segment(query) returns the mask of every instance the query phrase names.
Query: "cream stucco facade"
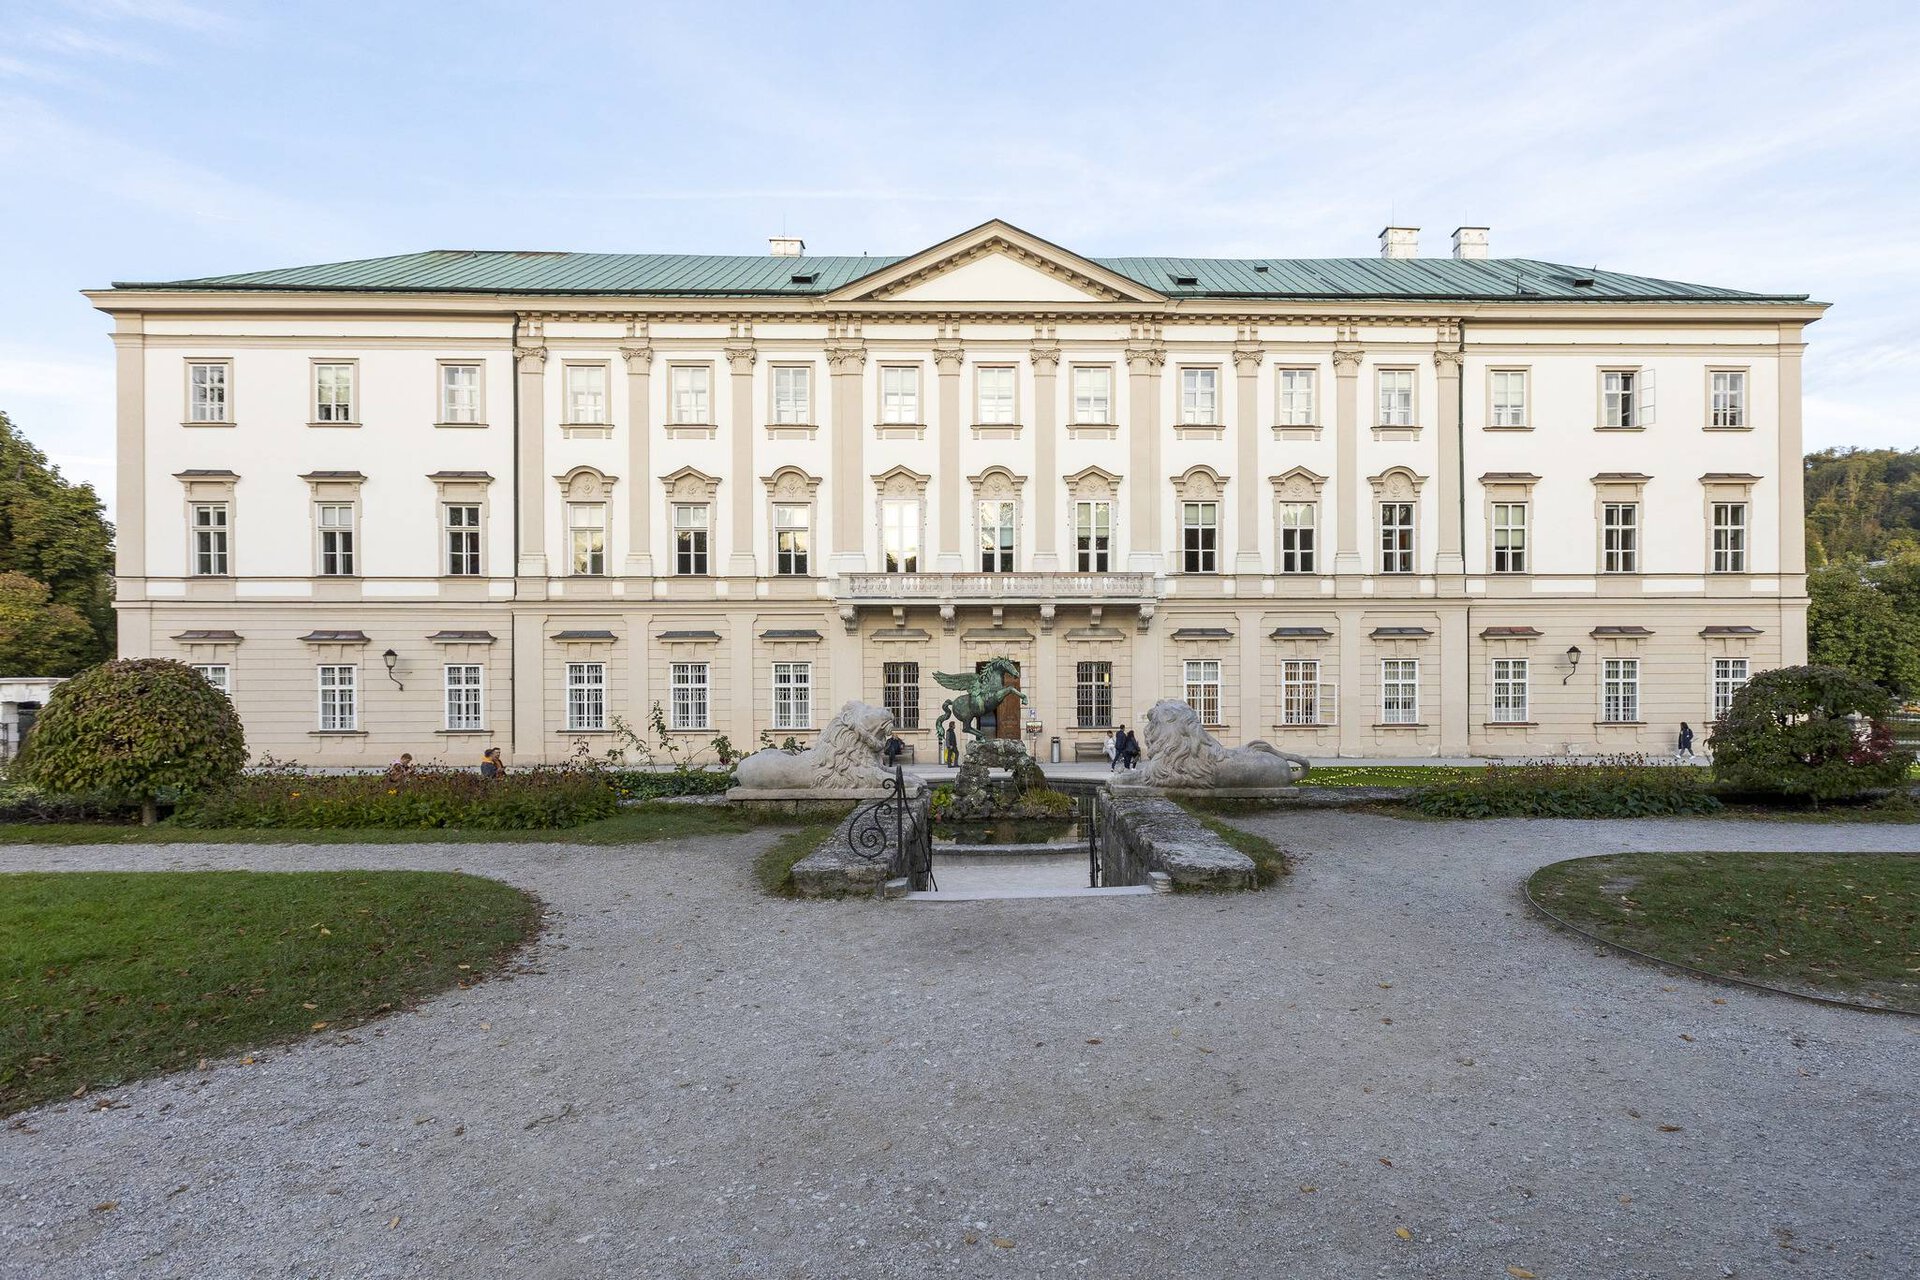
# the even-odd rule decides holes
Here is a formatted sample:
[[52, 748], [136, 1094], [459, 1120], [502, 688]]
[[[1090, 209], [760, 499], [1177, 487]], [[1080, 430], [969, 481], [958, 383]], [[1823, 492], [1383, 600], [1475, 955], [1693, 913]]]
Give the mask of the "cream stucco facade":
[[1744, 295], [1681, 297], [1194, 295], [994, 223], [818, 290], [795, 256], [792, 288], [755, 292], [193, 282], [122, 286], [88, 295], [116, 321], [121, 652], [201, 663], [227, 682], [255, 750], [316, 765], [377, 765], [401, 751], [465, 761], [496, 745], [518, 761], [559, 758], [621, 717], [642, 724], [656, 703], [692, 744], [806, 736], [849, 697], [893, 704], [926, 761], [942, 672], [1004, 654], [1020, 662], [1041, 738], [1086, 745], [1164, 696], [1192, 696], [1225, 743], [1260, 738], [1317, 757], [1664, 751], [1682, 719], [1703, 727], [1732, 679], [1806, 656], [1800, 426], [1802, 337], [1819, 304]]

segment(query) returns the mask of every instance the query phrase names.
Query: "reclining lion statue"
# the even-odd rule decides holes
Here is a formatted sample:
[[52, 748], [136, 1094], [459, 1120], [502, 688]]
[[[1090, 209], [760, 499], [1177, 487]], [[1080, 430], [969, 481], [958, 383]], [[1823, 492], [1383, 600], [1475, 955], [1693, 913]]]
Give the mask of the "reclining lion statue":
[[1112, 785], [1206, 790], [1271, 788], [1296, 784], [1312, 767], [1304, 757], [1279, 750], [1261, 740], [1236, 748], [1225, 748], [1206, 731], [1196, 711], [1182, 700], [1166, 699], [1155, 704], [1147, 715], [1143, 739], [1143, 760], [1140, 768], [1114, 776]]
[[878, 788], [892, 775], [882, 764], [884, 745], [893, 727], [892, 715], [885, 709], [857, 701], [848, 701], [820, 733], [816, 744], [796, 754], [776, 748], [762, 749], [742, 759], [736, 767], [735, 787], [747, 790], [865, 790]]

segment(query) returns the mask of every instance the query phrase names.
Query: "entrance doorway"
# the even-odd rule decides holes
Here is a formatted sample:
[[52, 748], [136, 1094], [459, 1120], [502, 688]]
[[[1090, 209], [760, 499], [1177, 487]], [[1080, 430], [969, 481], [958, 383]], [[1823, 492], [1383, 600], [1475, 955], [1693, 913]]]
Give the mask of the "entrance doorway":
[[[1002, 676], [1002, 684], [1009, 692], [1003, 695], [998, 705], [984, 712], [981, 718], [981, 727], [984, 735], [992, 738], [1020, 740], [1022, 728], [1021, 702], [1011, 691], [1022, 688], [1017, 662], [1014, 663], [1016, 673]], [[976, 662], [976, 675], [988, 666], [988, 660]]]

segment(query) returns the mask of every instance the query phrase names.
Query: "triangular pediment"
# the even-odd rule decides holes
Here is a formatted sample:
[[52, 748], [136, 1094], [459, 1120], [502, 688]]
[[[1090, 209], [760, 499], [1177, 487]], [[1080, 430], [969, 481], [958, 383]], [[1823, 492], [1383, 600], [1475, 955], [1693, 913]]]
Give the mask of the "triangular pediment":
[[948, 303], [1024, 303], [1163, 302], [1164, 296], [1094, 262], [996, 219], [845, 285], [830, 296], [829, 302], [890, 301]]

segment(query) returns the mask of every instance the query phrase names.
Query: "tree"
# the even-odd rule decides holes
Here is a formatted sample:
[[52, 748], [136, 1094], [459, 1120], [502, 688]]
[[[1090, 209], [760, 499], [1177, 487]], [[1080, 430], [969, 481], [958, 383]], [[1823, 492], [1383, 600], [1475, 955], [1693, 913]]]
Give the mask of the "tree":
[[114, 648], [112, 527], [104, 518], [102, 503], [90, 485], [67, 482], [41, 451], [31, 444], [5, 414], [0, 412], [0, 572], [16, 572], [48, 586], [52, 602], [73, 609], [86, 619], [94, 637], [85, 660], [98, 661], [111, 656]]
[[1808, 575], [1810, 601], [1807, 618], [1809, 653], [1814, 664], [1839, 668], [1897, 694], [1920, 689], [1920, 610], [1902, 606], [1903, 582], [1890, 591], [1867, 570], [1852, 564], [1818, 568]]
[[1825, 666], [1802, 666], [1761, 672], [1739, 690], [1711, 738], [1716, 779], [1735, 790], [1806, 797], [1814, 804], [1902, 782], [1913, 754], [1896, 748], [1885, 719], [1892, 702], [1884, 689], [1844, 670]]
[[247, 758], [243, 729], [230, 701], [188, 666], [171, 660], [142, 659], [105, 662], [56, 687], [23, 746], [19, 764], [27, 780], [57, 794], [105, 793], [140, 803], [143, 825], [155, 821], [157, 796], [164, 790], [188, 791], [220, 785], [237, 777]]
[[70, 676], [92, 662], [97, 637], [85, 617], [68, 605], [52, 602], [49, 587], [17, 571], [0, 573], [0, 674], [27, 676]]
[[1920, 449], [1828, 449], [1805, 456], [1805, 493], [1807, 541], [1811, 564], [1834, 563], [1850, 559], [1881, 560], [1904, 550], [1920, 550]]

